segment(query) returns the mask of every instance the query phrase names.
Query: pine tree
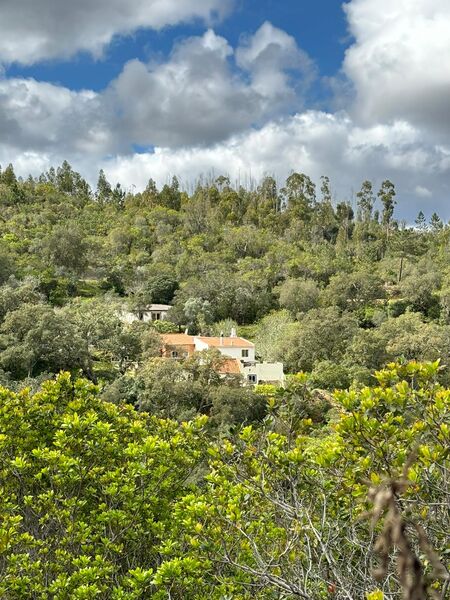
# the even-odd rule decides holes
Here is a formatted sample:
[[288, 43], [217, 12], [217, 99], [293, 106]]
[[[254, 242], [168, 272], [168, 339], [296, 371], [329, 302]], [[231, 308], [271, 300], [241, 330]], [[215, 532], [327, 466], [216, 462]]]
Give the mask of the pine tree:
[[430, 220], [430, 225], [432, 229], [432, 230], [436, 232], [441, 230], [443, 227], [443, 223], [441, 219], [437, 214], [438, 213], [434, 212], [431, 217]]
[[109, 200], [111, 198], [112, 192], [111, 184], [107, 180], [103, 169], [100, 169], [99, 174], [97, 185], [97, 190], [96, 194], [97, 198], [100, 202], [104, 202]]
[[3, 172], [1, 176], [1, 182], [10, 187], [14, 187], [17, 183], [17, 179], [15, 174], [14, 169], [12, 164], [9, 164]]
[[427, 230], [427, 226], [426, 219], [424, 214], [421, 210], [418, 214], [416, 220], [415, 218], [415, 223], [419, 231], [425, 231]]

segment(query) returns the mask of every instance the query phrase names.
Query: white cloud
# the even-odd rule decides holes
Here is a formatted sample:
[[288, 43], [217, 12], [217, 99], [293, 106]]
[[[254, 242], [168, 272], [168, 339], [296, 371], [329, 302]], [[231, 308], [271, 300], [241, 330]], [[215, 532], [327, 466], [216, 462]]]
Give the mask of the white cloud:
[[448, 136], [450, 129], [450, 6], [449, 0], [353, 0], [344, 6], [355, 42], [347, 51], [343, 67], [345, 73], [353, 82], [356, 94], [355, 117], [365, 123], [384, 122], [400, 119], [425, 127], [436, 136]]
[[303, 89], [316, 76], [316, 69], [314, 64], [305, 52], [298, 47], [295, 39], [284, 31], [274, 27], [270, 22], [265, 22], [254, 35], [244, 37], [236, 52], [237, 65], [251, 73], [253, 89], [261, 94], [264, 98], [277, 99], [283, 104], [297, 100], [293, 82], [286, 70], [293, 69], [302, 75], [301, 82]]
[[111, 88], [110, 94], [119, 107], [124, 135], [130, 136], [139, 144], [174, 146], [203, 143], [210, 144], [250, 127], [291, 107], [298, 109], [301, 105], [299, 94], [300, 84], [294, 89], [287, 74], [286, 69], [295, 70], [302, 75], [303, 89], [308, 85], [304, 78], [311, 78], [313, 69], [311, 60], [298, 47], [294, 39], [266, 22], [253, 36], [249, 36], [236, 51], [236, 63], [250, 73], [250, 81], [233, 67], [235, 52], [224, 38], [209, 30], [203, 36], [190, 38], [177, 45], [168, 60], [159, 64], [145, 64], [137, 60], [129, 62]]
[[120, 110], [122, 131], [140, 144], [165, 145], [175, 146], [191, 143], [210, 143], [251, 125], [255, 114], [260, 113], [258, 95], [248, 86], [232, 73], [228, 61], [233, 52], [226, 40], [210, 30], [204, 36], [191, 38], [184, 41], [175, 48], [168, 61], [158, 64], [146, 65], [137, 59], [129, 62], [111, 88], [110, 94]]
[[198, 18], [209, 21], [215, 17], [222, 17], [231, 9], [232, 0], [125, 0], [15, 0], [1, 0], [0, 5], [0, 62], [32, 64], [45, 59], [55, 59], [67, 58], [79, 51], [87, 51], [98, 57], [111, 41], [115, 34], [129, 34], [140, 28], [148, 28], [159, 29]]
[[418, 184], [415, 188], [415, 192], [418, 197], [423, 198], [429, 198], [433, 195], [431, 191], [426, 187], [419, 185]]
[[49, 167], [59, 163], [53, 159], [57, 158], [44, 153], [28, 152], [19, 152], [13, 148], [1, 145], [0, 146], [0, 165], [2, 168], [12, 162], [16, 174], [19, 176], [26, 177], [30, 174], [33, 176], [37, 176], [46, 171]]
[[91, 153], [98, 156], [117, 148], [114, 141], [115, 134], [107, 120], [105, 101], [101, 96], [91, 91], [74, 92], [62, 87], [43, 82], [38, 82], [33, 79], [15, 79], [0, 79], [0, 120], [1, 144], [6, 147], [27, 152], [52, 152], [62, 154]]
[[[168, 58], [160, 63], [145, 64], [137, 59], [128, 62], [119, 76], [104, 93], [81, 91], [75, 92], [61, 86], [24, 78], [0, 78], [0, 127], [3, 143], [28, 151], [76, 152], [90, 153], [93, 158], [121, 151], [129, 151], [134, 144], [146, 146], [177, 146], [215, 143], [283, 112], [288, 104], [299, 108], [301, 104], [283, 69], [298, 69], [303, 73], [310, 61], [298, 48], [293, 39], [269, 24], [265, 25], [246, 41], [249, 45], [238, 49], [247, 69], [255, 78], [248, 82], [246, 75], [233, 64], [235, 52], [225, 39], [209, 30], [202, 36], [188, 38], [177, 44]], [[262, 89], [259, 71], [264, 63], [275, 86]], [[258, 56], [243, 58], [253, 46], [259, 46]]]

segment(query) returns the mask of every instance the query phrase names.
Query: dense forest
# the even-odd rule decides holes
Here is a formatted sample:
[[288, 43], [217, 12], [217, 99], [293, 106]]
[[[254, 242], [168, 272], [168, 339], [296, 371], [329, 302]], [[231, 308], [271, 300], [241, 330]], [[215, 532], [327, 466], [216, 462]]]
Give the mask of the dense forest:
[[[159, 190], [151, 179], [142, 193], [111, 185], [101, 171], [95, 190], [67, 162], [37, 178], [19, 179], [11, 165], [0, 171], [0, 433], [0, 597], [7, 599], [204, 599], [365, 598], [369, 600], [447, 598], [450, 417], [450, 227], [434, 213], [428, 220], [421, 211], [413, 225], [397, 220], [395, 185], [386, 179], [378, 189], [365, 180], [354, 198], [336, 201], [328, 178], [322, 176], [320, 190], [306, 174], [293, 172], [281, 188], [269, 175], [249, 189], [233, 186], [226, 176], [200, 181], [189, 195], [175, 178]], [[182, 331], [212, 335], [233, 329], [255, 343], [259, 359], [285, 363], [286, 386], [244, 386], [238, 377], [221, 378], [217, 372], [218, 353], [209, 350], [178, 361], [161, 357], [161, 334]], [[168, 321], [125, 323], [120, 312], [153, 303], [171, 304]]]
[[428, 222], [422, 212], [412, 227], [395, 219], [396, 192], [391, 181], [384, 181], [378, 191], [366, 180], [352, 202], [334, 202], [330, 181], [323, 176], [319, 191], [309, 177], [297, 172], [289, 176], [281, 190], [270, 176], [250, 190], [233, 188], [226, 176], [198, 185], [191, 195], [181, 191], [176, 177], [159, 191], [151, 179], [143, 193], [124, 192], [119, 184], [112, 187], [101, 171], [95, 192], [67, 162], [57, 169], [25, 181], [17, 179], [11, 164], [0, 173], [1, 236], [0, 247], [0, 381], [14, 389], [38, 383], [61, 370], [80, 371], [95, 383], [102, 382], [109, 397], [163, 408], [153, 384], [160, 381], [178, 406], [175, 413], [195, 411], [198, 406], [211, 406], [215, 398], [201, 399], [183, 389], [183, 381], [196, 379], [197, 365], [161, 365], [157, 330], [141, 323], [126, 325], [119, 318], [120, 309], [154, 303], [172, 304], [168, 322], [159, 325], [159, 332], [188, 330], [192, 333], [215, 334], [236, 327], [239, 334], [254, 342], [259, 359], [284, 362], [286, 373], [308, 372], [318, 389], [347, 388], [352, 382], [370, 384], [372, 372], [395, 360], [440, 360], [446, 366], [450, 356], [450, 228], [434, 213]]

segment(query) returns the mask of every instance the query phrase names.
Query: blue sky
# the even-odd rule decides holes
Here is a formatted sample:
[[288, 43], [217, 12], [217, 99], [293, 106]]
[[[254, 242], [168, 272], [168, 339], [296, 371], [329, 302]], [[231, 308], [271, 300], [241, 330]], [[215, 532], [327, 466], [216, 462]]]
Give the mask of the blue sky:
[[[233, 14], [221, 21], [215, 23], [214, 30], [220, 35], [225, 37], [233, 46], [237, 45], [243, 34], [255, 32], [266, 20], [295, 38], [298, 44], [316, 60], [322, 76], [333, 76], [340, 69], [346, 46], [351, 42], [341, 0], [286, 0], [282, 3], [278, 0], [242, 0], [237, 3]], [[205, 23], [196, 19], [196, 22], [165, 28], [159, 31], [148, 29], [142, 29], [125, 36], [118, 36], [105, 51], [105, 56], [101, 59], [95, 59], [89, 52], [81, 52], [69, 60], [61, 61], [56, 58], [27, 66], [15, 63], [7, 66], [6, 74], [11, 77], [31, 77], [40, 80], [59, 84], [75, 90], [88, 88], [97, 91], [105, 89], [111, 80], [118, 76], [126, 62], [136, 58], [145, 61], [155, 57], [168, 56], [175, 43], [187, 37], [201, 35], [205, 29]]]
[[13, 162], [20, 174], [37, 173], [66, 159], [94, 183], [99, 168], [104, 168], [111, 180], [142, 188], [150, 176], [161, 184], [176, 173], [187, 186], [201, 174], [224, 172], [234, 180], [243, 173], [258, 178], [270, 172], [281, 182], [293, 170], [306, 172], [318, 181], [321, 174], [330, 175], [336, 200], [352, 199], [364, 179], [371, 179], [376, 187], [387, 177], [397, 185], [400, 215], [410, 221], [421, 208], [428, 216], [435, 209], [447, 220], [450, 216], [450, 5], [447, 0], [348, 0], [345, 6], [337, 0], [95, 0], [60, 0], [56, 6], [53, 0], [3, 0], [0, 6], [0, 164]]

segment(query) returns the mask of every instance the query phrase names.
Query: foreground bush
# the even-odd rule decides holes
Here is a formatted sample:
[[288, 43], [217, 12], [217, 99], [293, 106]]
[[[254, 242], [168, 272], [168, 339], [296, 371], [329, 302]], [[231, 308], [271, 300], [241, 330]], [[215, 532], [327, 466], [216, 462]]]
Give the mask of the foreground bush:
[[[0, 597], [7, 599], [205, 599], [360, 598], [424, 600], [433, 589], [441, 595], [447, 574], [450, 423], [450, 391], [437, 383], [439, 363], [394, 365], [376, 374], [377, 386], [336, 393], [326, 421], [310, 419], [299, 405], [267, 390], [268, 416], [262, 426], [242, 428], [238, 435], [218, 441], [207, 439], [203, 419], [181, 425], [100, 400], [96, 386], [63, 373], [53, 382], [46, 382], [38, 394], [0, 390]], [[306, 379], [297, 382], [299, 395], [304, 384], [305, 402], [311, 398]], [[380, 562], [376, 579], [377, 553]]]
[[158, 561], [157, 547], [170, 525], [173, 501], [183, 495], [203, 456], [201, 421], [180, 425], [136, 413], [131, 407], [119, 407], [100, 400], [93, 385], [83, 380], [74, 381], [65, 373], [54, 382], [46, 382], [41, 392], [33, 396], [26, 392], [15, 394], [4, 389], [0, 393], [0, 489], [2, 500], [0, 519], [0, 598], [11, 599], [54, 598], [63, 599], [112, 598], [142, 598], [150, 588], [154, 568]]
[[[394, 365], [376, 374], [377, 386], [356, 391], [336, 392], [334, 401], [338, 414], [328, 427], [317, 430], [310, 419], [283, 419], [285, 425], [296, 423], [295, 428], [278, 434], [280, 413], [285, 416], [285, 406], [279, 406], [275, 397], [269, 401], [273, 416], [263, 429], [244, 428], [238, 438], [210, 448], [210, 470], [202, 493], [190, 494], [177, 503], [172, 536], [163, 547], [167, 557], [157, 572], [156, 580], [165, 586], [171, 598], [308, 598], [365, 598], [400, 598], [418, 600], [427, 597], [422, 587], [439, 590], [448, 573], [444, 565], [449, 556], [448, 524], [450, 425], [450, 391], [436, 383], [439, 363]], [[377, 562], [374, 550], [380, 554], [379, 582], [373, 577]], [[374, 508], [375, 532], [366, 512]], [[401, 539], [408, 539], [410, 552], [399, 546]], [[389, 560], [398, 553], [397, 566]]]

